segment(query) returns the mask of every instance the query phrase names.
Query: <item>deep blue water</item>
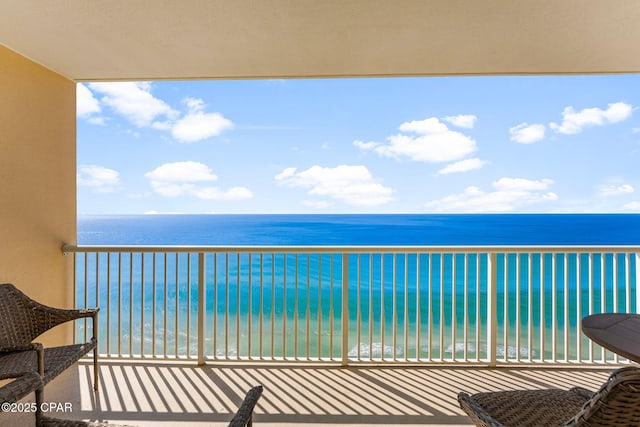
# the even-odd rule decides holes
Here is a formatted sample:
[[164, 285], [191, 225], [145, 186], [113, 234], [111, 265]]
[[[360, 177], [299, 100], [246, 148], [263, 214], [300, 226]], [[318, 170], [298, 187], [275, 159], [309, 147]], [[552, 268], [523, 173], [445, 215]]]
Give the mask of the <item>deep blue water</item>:
[[632, 214], [431, 214], [331, 215], [217, 215], [146, 215], [80, 216], [78, 220], [78, 244], [85, 245], [636, 245], [640, 244], [640, 215]]

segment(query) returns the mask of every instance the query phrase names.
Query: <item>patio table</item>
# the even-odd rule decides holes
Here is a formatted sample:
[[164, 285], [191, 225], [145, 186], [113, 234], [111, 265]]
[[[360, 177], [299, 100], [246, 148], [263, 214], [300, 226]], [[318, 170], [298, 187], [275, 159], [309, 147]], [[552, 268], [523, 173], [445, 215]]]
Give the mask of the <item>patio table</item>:
[[640, 315], [628, 313], [603, 313], [588, 316], [582, 319], [582, 330], [584, 334], [596, 343], [609, 350], [632, 361], [640, 362]]

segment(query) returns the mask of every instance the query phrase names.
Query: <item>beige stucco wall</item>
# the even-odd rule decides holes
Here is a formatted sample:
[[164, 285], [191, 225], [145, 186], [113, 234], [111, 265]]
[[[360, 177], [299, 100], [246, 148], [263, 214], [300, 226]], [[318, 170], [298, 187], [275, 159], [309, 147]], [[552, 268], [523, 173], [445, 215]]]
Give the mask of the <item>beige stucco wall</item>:
[[[0, 283], [10, 282], [38, 301], [58, 307], [72, 307], [73, 302], [71, 257], [64, 257], [60, 249], [63, 242], [76, 243], [76, 197], [75, 182], [76, 158], [75, 83], [5, 48], [0, 45]], [[56, 333], [45, 336], [43, 342], [47, 344], [70, 339], [70, 328], [64, 328]]]

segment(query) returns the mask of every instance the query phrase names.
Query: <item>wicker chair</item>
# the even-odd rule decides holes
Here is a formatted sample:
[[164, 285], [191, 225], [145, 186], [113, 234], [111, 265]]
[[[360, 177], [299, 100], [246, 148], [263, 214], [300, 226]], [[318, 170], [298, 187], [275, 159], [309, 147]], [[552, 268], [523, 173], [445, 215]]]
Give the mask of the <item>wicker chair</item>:
[[[11, 284], [0, 284], [0, 378], [11, 378], [30, 371], [36, 371], [40, 373], [43, 383], [46, 384], [76, 362], [83, 356], [97, 348], [97, 317], [98, 309], [72, 310], [52, 308], [39, 303], [31, 299]], [[93, 324], [93, 336], [89, 342], [42, 349], [42, 345], [31, 342], [38, 336], [56, 326], [68, 321], [81, 318], [92, 318]], [[97, 351], [94, 351], [94, 390], [98, 390], [98, 370]]]
[[472, 395], [461, 393], [457, 397], [461, 407], [477, 426], [503, 427], [508, 426], [518, 427], [523, 426], [569, 426], [573, 427], [584, 426], [640, 426], [640, 368], [626, 367], [614, 371], [596, 393], [577, 387], [567, 390], [550, 389], [544, 390], [525, 390], [479, 393]]

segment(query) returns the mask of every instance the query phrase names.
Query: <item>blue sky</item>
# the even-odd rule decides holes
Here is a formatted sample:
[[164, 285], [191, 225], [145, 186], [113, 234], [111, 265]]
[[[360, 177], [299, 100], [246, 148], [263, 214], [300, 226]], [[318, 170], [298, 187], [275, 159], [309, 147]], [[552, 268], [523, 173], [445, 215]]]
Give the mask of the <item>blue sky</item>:
[[77, 88], [77, 116], [78, 214], [211, 213], [349, 213], [640, 212], [640, 111], [640, 75], [606, 76], [534, 76], [323, 79], [82, 83]]

